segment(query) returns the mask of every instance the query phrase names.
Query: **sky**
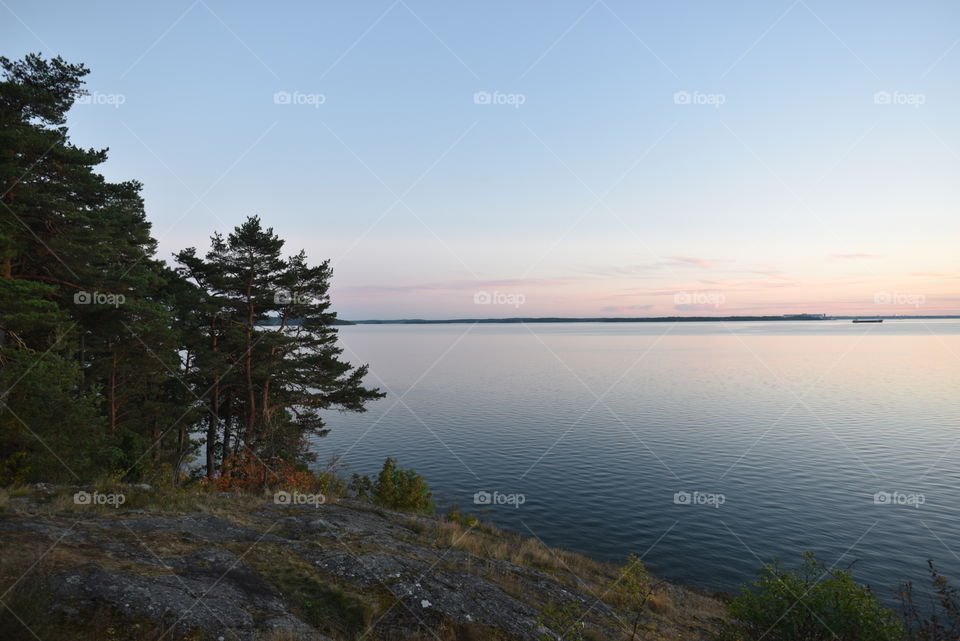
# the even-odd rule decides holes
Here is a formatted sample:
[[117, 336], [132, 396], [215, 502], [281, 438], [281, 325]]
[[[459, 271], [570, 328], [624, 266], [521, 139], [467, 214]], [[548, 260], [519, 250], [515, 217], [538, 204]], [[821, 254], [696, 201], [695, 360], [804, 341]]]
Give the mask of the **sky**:
[[640, 2], [618, 0], [250, 2], [208, 0], [80, 3], [0, 0], [0, 54], [14, 59], [33, 51], [88, 65], [88, 96], [69, 113], [72, 140], [81, 146], [111, 149], [103, 171], [110, 180], [139, 179], [162, 259], [187, 246], [205, 248], [213, 231], [226, 232], [254, 213], [315, 263], [328, 258], [335, 268], [331, 293], [335, 310], [346, 319], [544, 316], [644, 316], [820, 313], [873, 315], [960, 314], [960, 3], [804, 0]]

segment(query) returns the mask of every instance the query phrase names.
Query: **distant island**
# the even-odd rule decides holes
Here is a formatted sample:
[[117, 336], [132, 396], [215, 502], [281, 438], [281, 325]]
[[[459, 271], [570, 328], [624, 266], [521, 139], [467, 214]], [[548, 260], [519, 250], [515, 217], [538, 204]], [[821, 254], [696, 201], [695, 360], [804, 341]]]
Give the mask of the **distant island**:
[[[381, 324], [449, 324], [482, 323], [584, 323], [592, 322], [615, 323], [663, 322], [729, 322], [752, 321], [802, 321], [847, 320], [867, 317], [860, 315], [844, 315], [828, 316], [824, 314], [789, 314], [787, 315], [753, 316], [680, 316], [646, 317], [530, 317], [495, 318], [432, 319], [401, 319], [337, 320], [335, 324], [342, 325]], [[895, 316], [869, 316], [869, 318], [898, 319], [958, 319], [960, 315], [920, 316], [897, 315]]]
[[[750, 316], [675, 316], [653, 317], [521, 317], [499, 318], [424, 319], [373, 319], [357, 320], [335, 319], [330, 325], [340, 326], [394, 324], [458, 324], [479, 323], [486, 324], [509, 323], [625, 323], [660, 322], [733, 322], [756, 321], [813, 321], [861, 319], [865, 318], [893, 320], [922, 319], [930, 320], [945, 319], [960, 319], [960, 315], [840, 315], [828, 316], [824, 314], [789, 314], [784, 315]], [[278, 326], [282, 323], [279, 317], [271, 317], [257, 324], [267, 326]], [[295, 326], [299, 324], [299, 319], [287, 319], [285, 324]]]

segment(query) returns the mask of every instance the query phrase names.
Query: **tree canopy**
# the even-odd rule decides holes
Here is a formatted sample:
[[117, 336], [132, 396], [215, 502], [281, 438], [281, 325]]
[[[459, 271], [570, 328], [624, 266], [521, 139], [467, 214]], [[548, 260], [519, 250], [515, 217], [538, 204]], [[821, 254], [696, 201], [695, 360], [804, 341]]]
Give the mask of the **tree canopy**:
[[132, 479], [164, 469], [176, 480], [190, 457], [205, 451], [204, 475], [216, 477], [228, 469], [293, 465], [308, 460], [307, 436], [326, 434], [321, 412], [330, 409], [360, 411], [381, 393], [362, 385], [367, 366], [353, 367], [341, 358], [328, 291], [332, 273], [328, 262], [310, 265], [304, 252], [284, 255], [284, 241], [253, 215], [226, 235], [214, 234], [204, 255], [191, 248], [178, 252], [171, 266], [158, 258], [138, 181], [110, 183], [97, 170], [107, 159], [107, 149], [80, 149], [69, 140], [66, 114], [82, 92], [87, 67], [31, 54], [18, 61], [0, 58], [3, 74], [0, 84], [0, 462], [0, 483], [33, 480], [85, 480], [109, 471]]

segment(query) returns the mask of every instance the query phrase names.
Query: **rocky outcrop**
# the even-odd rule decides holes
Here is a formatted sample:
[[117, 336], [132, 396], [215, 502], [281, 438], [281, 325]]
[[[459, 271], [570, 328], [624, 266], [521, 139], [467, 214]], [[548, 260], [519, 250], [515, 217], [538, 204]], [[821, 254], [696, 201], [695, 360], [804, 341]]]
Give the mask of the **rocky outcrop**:
[[[469, 638], [494, 638], [533, 641], [559, 632], [548, 630], [543, 607], [577, 614], [579, 624], [599, 638], [617, 638], [617, 613], [603, 599], [603, 583], [585, 581], [558, 565], [542, 568], [512, 562], [508, 554], [489, 555], [482, 552], [487, 542], [501, 551], [519, 543], [518, 536], [497, 548], [496, 530], [471, 532], [471, 528], [431, 518], [376, 509], [365, 503], [346, 500], [318, 507], [260, 506], [222, 510], [222, 514], [179, 514], [140, 510], [117, 510], [60, 514], [31, 505], [9, 506], [0, 512], [0, 541], [43, 540], [60, 549], [65, 560], [45, 574], [52, 615], [67, 621], [83, 619], [89, 612], [105, 609], [120, 619], [145, 620], [169, 631], [167, 638], [198, 638], [250, 640], [266, 638], [300, 639], [407, 638], [443, 630]], [[684, 616], [682, 625], [651, 614], [655, 627], [694, 640], [709, 628], [710, 606], [701, 620]], [[669, 585], [674, 603], [692, 597], [701, 609], [712, 600]], [[474, 545], [462, 544], [468, 536]]]

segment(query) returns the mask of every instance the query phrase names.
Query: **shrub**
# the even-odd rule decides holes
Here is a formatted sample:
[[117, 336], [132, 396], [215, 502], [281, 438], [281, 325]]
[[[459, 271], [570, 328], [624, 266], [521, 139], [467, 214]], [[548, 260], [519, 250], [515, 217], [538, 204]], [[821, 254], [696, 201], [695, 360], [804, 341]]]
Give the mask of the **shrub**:
[[456, 506], [451, 506], [448, 512], [447, 517], [450, 522], [455, 523], [463, 527], [470, 529], [475, 528], [480, 526], [480, 522], [478, 518], [472, 515], [461, 513]]
[[734, 621], [726, 631], [727, 638], [745, 641], [813, 641], [902, 641], [904, 632], [894, 613], [881, 605], [870, 588], [854, 581], [851, 571], [827, 568], [810, 552], [806, 552], [799, 570], [787, 571], [774, 562], [761, 568], [758, 578], [728, 605], [728, 613]]
[[629, 613], [632, 626], [630, 636], [631, 641], [636, 638], [638, 628], [647, 604], [653, 593], [653, 585], [649, 574], [638, 556], [631, 554], [627, 558], [625, 566], [621, 569], [619, 577], [612, 583], [609, 589], [612, 602], [620, 609]]
[[362, 476], [356, 473], [353, 473], [348, 489], [359, 499], [367, 501], [372, 500], [373, 483], [367, 475]]
[[368, 476], [353, 475], [350, 488], [358, 498], [371, 501], [376, 504], [389, 509], [418, 512], [428, 514], [433, 512], [432, 495], [423, 477], [417, 475], [413, 469], [399, 469], [392, 458], [387, 458], [376, 480], [372, 481]]
[[907, 640], [912, 641], [954, 641], [960, 638], [960, 593], [956, 587], [950, 584], [949, 580], [936, 570], [931, 559], [928, 564], [933, 586], [934, 597], [931, 610], [927, 616], [922, 616], [914, 600], [913, 585], [909, 582], [901, 584], [900, 595], [903, 618], [908, 631]]
[[316, 477], [303, 465], [299, 465], [277, 458], [272, 458], [267, 461], [251, 454], [232, 456], [223, 464], [220, 475], [213, 479], [205, 479], [206, 483], [211, 484], [220, 491], [260, 492], [266, 489], [293, 489], [305, 491], [314, 491], [322, 481]]

